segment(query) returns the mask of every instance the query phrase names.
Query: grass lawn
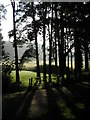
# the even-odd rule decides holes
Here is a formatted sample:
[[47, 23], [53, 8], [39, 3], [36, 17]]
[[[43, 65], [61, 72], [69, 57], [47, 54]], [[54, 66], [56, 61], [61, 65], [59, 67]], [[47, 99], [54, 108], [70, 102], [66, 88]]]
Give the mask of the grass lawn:
[[[19, 72], [19, 74], [21, 85], [25, 86], [23, 87], [28, 87], [29, 85], [29, 79], [31, 78], [35, 78], [36, 76], [36, 72], [26, 71], [23, 70]], [[12, 71], [11, 75], [12, 79], [12, 82], [15, 82], [16, 80], [16, 75], [15, 71]], [[35, 79], [32, 80], [34, 80], [33, 83], [35, 82]]]
[[[19, 71], [19, 75], [21, 84], [22, 86], [27, 87], [29, 86], [29, 79], [32, 78], [33, 78], [33, 84], [34, 84], [36, 80], [35, 79], [37, 75], [37, 73], [35, 72], [23, 70], [21, 71]], [[12, 80], [12, 82], [16, 82], [16, 72], [14, 71], [13, 70], [11, 74]], [[43, 79], [43, 73], [39, 74], [41, 75], [41, 79]], [[47, 82], [49, 78], [48, 74], [46, 74], [46, 75], [47, 77]], [[52, 78], [52, 82], [55, 82], [54, 78], [53, 80]], [[53, 74], [50, 76], [55, 77], [57, 77], [53, 75]]]

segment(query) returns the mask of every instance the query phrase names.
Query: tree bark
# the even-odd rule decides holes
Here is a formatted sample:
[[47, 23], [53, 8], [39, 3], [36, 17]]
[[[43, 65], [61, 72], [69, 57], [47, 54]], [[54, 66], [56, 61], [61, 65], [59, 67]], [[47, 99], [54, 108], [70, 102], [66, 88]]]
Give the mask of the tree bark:
[[72, 50], [71, 52], [71, 72], [73, 69], [73, 65], [72, 54]]
[[63, 3], [61, 3], [61, 71], [62, 80], [63, 82], [64, 78], [65, 64], [64, 53], [64, 30], [63, 17]]
[[53, 23], [53, 3], [50, 5], [52, 5], [51, 10], [52, 8], [52, 13], [51, 26], [51, 39], [49, 39], [49, 44], [50, 48], [48, 49], [50, 49], [49, 54], [49, 82], [51, 82], [51, 63], [52, 51], [52, 35]]
[[[43, 7], [43, 78], [45, 82], [46, 80], [46, 55], [45, 48], [46, 44], [45, 46], [46, 43], [45, 40], [46, 42], [45, 37], [45, 27], [46, 15], [46, 6], [44, 5], [45, 9], [45, 11]], [[45, 4], [45, 3], [44, 2], [44, 4]]]
[[88, 73], [88, 53], [89, 52], [85, 51], [85, 69]]
[[78, 67], [78, 45], [77, 38], [78, 40], [77, 35], [76, 27], [75, 26], [74, 34], [75, 40], [74, 38], [75, 50], [75, 78], [76, 80], [79, 74]]
[[88, 73], [88, 43], [85, 43], [85, 69]]
[[57, 69], [57, 3], [55, 3], [55, 65]]
[[12, 4], [13, 8], [13, 23], [14, 35], [14, 41], [15, 53], [15, 59], [16, 71], [16, 82], [19, 82], [19, 74], [18, 61], [18, 57], [17, 44], [16, 36], [16, 32], [15, 19], [15, 0]]
[[35, 16], [33, 7], [33, 3], [32, 1], [32, 6], [33, 16], [34, 28], [35, 41], [36, 49], [36, 58], [37, 70], [37, 77], [40, 77], [40, 73], [39, 60], [38, 48], [37, 37], [37, 30], [35, 24]]
[[58, 42], [58, 52], [59, 64], [59, 68], [58, 73], [60, 76], [61, 72], [61, 58], [60, 54], [61, 56], [60, 51], [60, 42], [59, 29], [59, 23], [57, 15], [57, 3], [55, 3], [55, 20], [56, 28], [55, 35], [56, 33], [55, 37], [56, 35]]

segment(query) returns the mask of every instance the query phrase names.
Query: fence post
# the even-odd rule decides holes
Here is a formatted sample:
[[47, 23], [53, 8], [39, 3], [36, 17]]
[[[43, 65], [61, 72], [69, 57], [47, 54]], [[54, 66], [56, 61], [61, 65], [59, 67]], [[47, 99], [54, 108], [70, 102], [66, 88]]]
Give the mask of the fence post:
[[31, 89], [32, 87], [32, 77], [31, 79]]
[[39, 83], [41, 83], [41, 76], [39, 79]]
[[29, 88], [30, 86], [30, 78], [29, 80]]

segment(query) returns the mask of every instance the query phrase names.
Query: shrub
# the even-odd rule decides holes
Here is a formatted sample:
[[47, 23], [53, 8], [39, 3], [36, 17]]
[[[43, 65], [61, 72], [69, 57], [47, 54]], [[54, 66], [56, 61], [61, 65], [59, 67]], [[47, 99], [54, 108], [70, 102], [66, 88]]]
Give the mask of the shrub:
[[10, 75], [10, 74], [12, 70], [11, 65], [9, 64], [5, 64], [5, 62], [2, 66], [2, 93], [4, 93], [8, 92], [10, 83], [11, 83], [11, 79], [12, 79]]

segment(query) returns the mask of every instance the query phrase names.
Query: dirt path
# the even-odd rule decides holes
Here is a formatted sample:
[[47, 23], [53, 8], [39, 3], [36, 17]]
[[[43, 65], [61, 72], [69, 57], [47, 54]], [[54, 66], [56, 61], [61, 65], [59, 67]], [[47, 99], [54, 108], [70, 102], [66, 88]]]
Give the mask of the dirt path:
[[[78, 88], [78, 86], [65, 86], [57, 88], [57, 89], [53, 87], [48, 84], [47, 83], [44, 87], [42, 84], [38, 86], [38, 89], [34, 89], [30, 92], [31, 91], [26, 91], [18, 93], [7, 95], [3, 97], [3, 110], [2, 108], [3, 115], [3, 119], [1, 120], [56, 120], [76, 120], [74, 119], [80, 120], [82, 117], [83, 119], [83, 114], [85, 109], [85, 105], [82, 101], [83, 97], [85, 100], [83, 93], [85, 94], [85, 88], [82, 89], [82, 86]], [[82, 98], [81, 100], [79, 99]], [[86, 91], [87, 93], [87, 90]]]

